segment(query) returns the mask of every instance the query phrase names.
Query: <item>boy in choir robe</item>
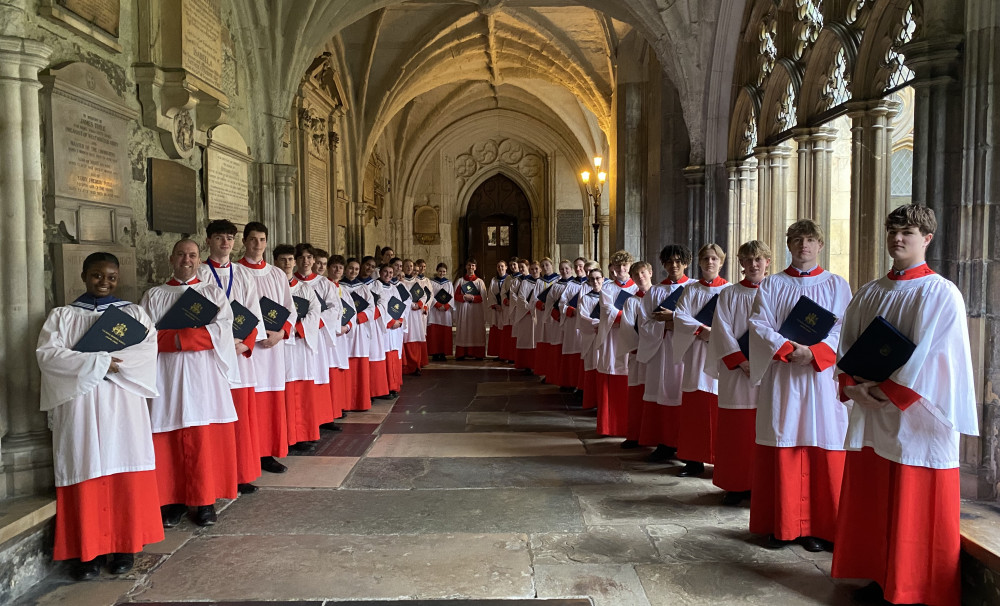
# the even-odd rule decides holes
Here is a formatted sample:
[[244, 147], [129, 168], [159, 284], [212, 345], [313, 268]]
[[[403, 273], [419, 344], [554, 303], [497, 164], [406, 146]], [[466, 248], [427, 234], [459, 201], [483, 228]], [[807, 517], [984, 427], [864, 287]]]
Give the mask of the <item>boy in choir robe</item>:
[[[330, 372], [331, 398], [333, 398], [335, 411], [343, 415], [343, 410], [352, 400], [352, 388], [353, 384], [349, 356], [350, 341], [347, 336], [354, 326], [353, 320], [343, 324], [345, 290], [340, 285], [346, 261], [342, 255], [333, 255], [328, 261], [317, 255], [316, 274], [322, 268], [330, 284], [329, 296], [331, 304], [328, 332], [332, 342], [329, 351], [331, 365]], [[322, 429], [341, 431], [340, 427], [334, 423], [321, 425]], [[321, 259], [326, 262], [321, 264]]]
[[552, 295], [552, 289], [559, 281], [559, 274], [554, 271], [553, 261], [546, 257], [540, 260], [541, 267], [540, 276], [536, 285], [536, 290], [534, 302], [535, 310], [535, 364], [534, 371], [543, 377], [542, 381], [554, 384], [553, 349], [552, 342], [558, 332], [558, 326], [550, 314], [552, 301], [548, 297]]
[[680, 477], [700, 476], [704, 471], [704, 464], [714, 464], [714, 435], [717, 423], [718, 405], [718, 381], [704, 369], [712, 328], [696, 317], [706, 306], [730, 284], [718, 275], [726, 257], [721, 247], [714, 243], [703, 246], [697, 254], [701, 276], [699, 280], [686, 287], [678, 302], [674, 317], [673, 351], [675, 358], [683, 360], [684, 365], [677, 451], [677, 455], [685, 465], [679, 473]]
[[730, 506], [738, 505], [751, 494], [755, 435], [756, 404], [758, 388], [749, 382], [749, 362], [739, 343], [749, 331], [749, 318], [760, 282], [766, 277], [772, 256], [770, 248], [762, 241], [752, 240], [740, 246], [737, 255], [744, 279], [721, 292], [718, 300], [704, 370], [718, 379], [718, 408], [714, 447], [715, 460], [713, 474], [713, 484], [727, 492], [721, 503]]
[[401, 389], [403, 381], [403, 363], [404, 357], [403, 346], [405, 337], [409, 330], [409, 311], [412, 297], [402, 283], [403, 271], [403, 260], [394, 256], [389, 262], [392, 269], [392, 276], [391, 283], [395, 290], [395, 295], [404, 305], [403, 314], [398, 321], [402, 329], [389, 333], [393, 351], [395, 355], [389, 366], [390, 374], [390, 395], [397, 395]]
[[[341, 322], [342, 308], [335, 285], [327, 277], [329, 261], [329, 252], [319, 248], [312, 248], [313, 264], [311, 268], [304, 268], [305, 271], [297, 272], [296, 279], [301, 275], [305, 277], [299, 280], [308, 283], [315, 291], [322, 304], [327, 306], [326, 310], [321, 311], [321, 318], [324, 325], [320, 332], [326, 360], [326, 369], [317, 371], [326, 373], [326, 381], [330, 394], [333, 419], [341, 418], [343, 414], [343, 405], [346, 400], [344, 376], [338, 360], [336, 343], [338, 334], [342, 332]], [[340, 427], [332, 421], [321, 423], [320, 428], [335, 431], [341, 431]], [[348, 368], [345, 356], [342, 363]]]
[[490, 324], [487, 348], [487, 355], [498, 360], [502, 359], [505, 345], [510, 333], [510, 327], [503, 312], [502, 297], [505, 282], [508, 278], [506, 261], [500, 259], [497, 264], [497, 275], [491, 279], [487, 296], [489, 311], [488, 316]]
[[693, 255], [689, 248], [682, 244], [669, 244], [661, 250], [659, 258], [667, 276], [660, 284], [653, 286], [645, 303], [646, 313], [640, 329], [640, 339], [637, 351], [637, 361], [646, 364], [643, 416], [639, 441], [643, 445], [656, 445], [655, 450], [645, 459], [650, 462], [665, 462], [674, 458], [678, 439], [681, 399], [681, 388], [684, 370], [683, 358], [675, 358], [673, 350], [674, 326], [674, 312], [661, 306], [669, 298], [690, 285], [690, 280], [685, 273], [692, 260]]
[[361, 273], [358, 278], [371, 300], [371, 308], [367, 327], [370, 335], [368, 360], [370, 370], [369, 375], [370, 399], [391, 399], [390, 390], [388, 364], [389, 338], [384, 323], [385, 303], [376, 291], [376, 284], [380, 275], [380, 269], [375, 263], [374, 257], [367, 256], [362, 260]]
[[237, 417], [229, 385], [240, 380], [232, 331], [233, 313], [224, 293], [216, 285], [202, 282], [196, 277], [200, 262], [198, 245], [192, 240], [181, 240], [175, 244], [169, 259], [174, 275], [165, 285], [154, 287], [145, 293], [141, 304], [155, 324], [163, 317], [188, 289], [193, 289], [220, 309], [208, 325], [192, 328], [157, 330], [157, 389], [159, 394], [149, 400], [158, 487], [163, 525], [169, 528], [177, 525], [189, 506], [196, 507], [194, 522], [201, 526], [213, 525], [218, 519], [213, 505], [218, 498], [234, 499], [237, 495], [235, 425]]
[[581, 337], [576, 316], [579, 299], [584, 293], [587, 281], [588, 262], [581, 257], [575, 260], [573, 264], [575, 275], [569, 282], [559, 298], [558, 306], [561, 314], [562, 342], [561, 380], [560, 391], [582, 393], [582, 383]]
[[[819, 267], [817, 259], [824, 245], [823, 230], [812, 220], [801, 220], [788, 227], [785, 239], [793, 261], [785, 271], [768, 276], [761, 282], [750, 318], [750, 383], [759, 384], [756, 423], [756, 442], [749, 531], [768, 536], [767, 547], [778, 548], [796, 539], [808, 552], [829, 549], [834, 538], [845, 457], [844, 446], [849, 410], [839, 404], [834, 365], [844, 313], [851, 296], [850, 287], [846, 280]], [[803, 295], [837, 317], [827, 337], [810, 347], [789, 340], [777, 331]]]
[[[477, 261], [473, 258], [466, 260], [464, 276], [455, 281], [454, 288], [455, 296], [455, 319], [456, 329], [455, 358], [460, 361], [468, 357], [478, 360], [483, 360], [486, 355], [486, 334], [484, 297], [487, 293], [485, 283], [476, 274]], [[478, 294], [467, 294], [462, 291], [466, 283], [471, 283]]]
[[543, 338], [548, 346], [547, 374], [545, 378], [546, 383], [560, 386], [560, 391], [567, 391], [564, 386], [562, 356], [563, 337], [562, 314], [559, 304], [563, 293], [570, 284], [573, 276], [572, 262], [564, 259], [559, 263], [559, 278], [551, 287], [545, 303], [544, 313]]
[[504, 280], [501, 290], [501, 300], [503, 320], [507, 326], [507, 337], [500, 356], [505, 362], [513, 364], [516, 356], [516, 338], [514, 334], [514, 310], [511, 306], [511, 302], [517, 291], [522, 274], [520, 267], [520, 260], [513, 256], [507, 266], [508, 277]]
[[[283, 473], [288, 468], [275, 459], [286, 456], [288, 452], [286, 411], [285, 402], [285, 352], [284, 341], [292, 335], [292, 321], [287, 321], [280, 331], [265, 330], [264, 334], [258, 335], [258, 341], [254, 351], [255, 392], [254, 396], [262, 470], [272, 473]], [[294, 317], [295, 309], [288, 283], [283, 271], [265, 262], [264, 257], [267, 246], [268, 229], [263, 223], [250, 222], [243, 229], [244, 255], [238, 262], [255, 281], [258, 297], [265, 297], [289, 310], [290, 318]]]
[[581, 335], [581, 363], [583, 379], [582, 389], [583, 395], [582, 408], [587, 409], [597, 409], [597, 371], [599, 351], [597, 337], [600, 321], [600, 299], [604, 283], [603, 271], [598, 267], [594, 267], [588, 270], [588, 279], [587, 288], [580, 295], [576, 314], [578, 329]]
[[419, 376], [422, 368], [428, 364], [428, 355], [426, 339], [426, 322], [429, 294], [424, 287], [415, 271], [415, 263], [409, 259], [404, 259], [402, 264], [403, 274], [401, 281], [405, 288], [410, 292], [419, 284], [421, 289], [425, 290], [423, 297], [415, 300], [411, 297], [405, 319], [407, 329], [403, 337], [403, 373]]
[[528, 274], [519, 279], [519, 284], [516, 293], [512, 293], [511, 306], [513, 310], [513, 332], [516, 341], [515, 360], [515, 368], [523, 370], [525, 374], [532, 374], [535, 366], [536, 321], [535, 306], [536, 292], [541, 272], [541, 264], [537, 261], [531, 261], [528, 265]]
[[628, 368], [627, 411], [625, 439], [621, 445], [621, 449], [639, 448], [644, 404], [643, 400], [646, 365], [638, 362], [637, 353], [639, 338], [639, 329], [644, 321], [647, 309], [646, 296], [652, 287], [652, 266], [643, 260], [631, 264], [630, 275], [637, 288], [635, 296], [628, 299], [623, 310], [623, 335], [628, 337], [622, 344], [628, 346]]
[[256, 392], [256, 371], [252, 356], [257, 340], [266, 338], [255, 280], [243, 265], [231, 262], [230, 257], [238, 230], [234, 223], [224, 219], [211, 221], [206, 229], [209, 258], [198, 267], [198, 278], [203, 282], [218, 286], [229, 301], [235, 301], [249, 310], [258, 320], [257, 326], [242, 342], [234, 340], [240, 379], [230, 387], [238, 419], [234, 427], [237, 451], [237, 472], [238, 490], [240, 494], [251, 494], [257, 492], [257, 487], [251, 483], [261, 475], [260, 428], [257, 417]]
[[[52, 437], [56, 493], [55, 539], [52, 557], [56, 560], [76, 560], [74, 574], [79, 581], [98, 577], [101, 564], [100, 556], [110, 554], [109, 569], [112, 574], [122, 574], [132, 569], [135, 553], [164, 538], [160, 514], [153, 442], [146, 398], [157, 396], [156, 375], [157, 330], [142, 307], [113, 297], [119, 274], [119, 261], [113, 254], [97, 252], [86, 257], [81, 275], [87, 291], [68, 306], [55, 308], [48, 315], [38, 339], [36, 354], [41, 374], [41, 410], [48, 413]], [[148, 332], [141, 342], [115, 352], [78, 352], [73, 349], [100, 316], [112, 306], [144, 325]], [[111, 427], [118, 431], [100, 432], [100, 428]]]
[[846, 440], [847, 453], [832, 569], [832, 577], [873, 579], [873, 583], [856, 594], [863, 600], [953, 606], [961, 604], [959, 435], [979, 436], [965, 303], [956, 285], [933, 272], [924, 261], [938, 224], [932, 209], [911, 203], [893, 210], [885, 220], [887, 249], [894, 263], [887, 276], [864, 285], [855, 295], [845, 313], [838, 353], [842, 358], [876, 316], [881, 316], [917, 346], [907, 361], [879, 384], [863, 376], [838, 375], [842, 400], [853, 400]]
[[373, 293], [378, 295], [378, 306], [381, 314], [378, 321], [385, 328], [386, 354], [386, 370], [389, 383], [389, 393], [380, 399], [389, 399], [397, 396], [402, 383], [402, 369], [400, 355], [402, 347], [402, 340], [406, 329], [404, 317], [393, 319], [389, 313], [389, 305], [393, 296], [405, 304], [409, 301], [408, 295], [404, 299], [393, 281], [394, 271], [391, 264], [383, 264], [379, 269], [379, 279], [374, 281], [369, 287]]
[[375, 314], [374, 301], [359, 277], [361, 266], [359, 261], [353, 257], [346, 260], [344, 279], [339, 283], [343, 293], [342, 302], [350, 306], [355, 315], [353, 320], [354, 328], [347, 333], [349, 370], [351, 381], [351, 397], [343, 408], [348, 411], [363, 411], [371, 409], [371, 396], [369, 355], [371, 350], [371, 330], [370, 323]]
[[379, 258], [377, 261], [377, 267], [381, 268], [381, 266], [387, 264], [392, 266], [392, 261], [395, 257], [395, 253], [393, 249], [387, 246], [380, 249], [378, 254]]
[[[436, 268], [436, 275], [431, 281], [430, 293], [432, 302], [428, 316], [427, 338], [428, 352], [434, 361], [444, 361], [447, 355], [451, 355], [453, 349], [452, 340], [452, 335], [454, 300], [454, 286], [447, 277], [448, 269], [447, 264], [440, 262]], [[446, 303], [438, 300], [442, 291], [450, 297]]]
[[627, 402], [628, 382], [628, 356], [632, 348], [630, 343], [632, 336], [622, 324], [624, 302], [619, 303], [620, 293], [626, 292], [633, 296], [638, 288], [628, 273], [634, 258], [627, 251], [619, 250], [612, 255], [609, 266], [610, 280], [604, 282], [601, 298], [601, 321], [597, 337], [598, 357], [596, 394], [597, 400], [597, 431], [599, 435], [622, 437], [626, 435], [628, 412]]
[[361, 266], [361, 272], [358, 278], [367, 283], [378, 278], [379, 275], [378, 264], [374, 256], [363, 256], [360, 262]]

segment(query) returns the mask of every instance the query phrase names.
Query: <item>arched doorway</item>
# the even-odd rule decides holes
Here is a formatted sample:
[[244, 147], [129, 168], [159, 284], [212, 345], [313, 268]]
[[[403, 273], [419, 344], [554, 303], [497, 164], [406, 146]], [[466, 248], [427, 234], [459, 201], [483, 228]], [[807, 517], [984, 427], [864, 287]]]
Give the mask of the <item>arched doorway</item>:
[[497, 261], [501, 259], [508, 260], [513, 256], [531, 258], [531, 209], [526, 194], [513, 180], [502, 174], [498, 174], [481, 183], [471, 196], [464, 221], [464, 228], [466, 258], [473, 257], [478, 261], [477, 274], [485, 279], [493, 275]]

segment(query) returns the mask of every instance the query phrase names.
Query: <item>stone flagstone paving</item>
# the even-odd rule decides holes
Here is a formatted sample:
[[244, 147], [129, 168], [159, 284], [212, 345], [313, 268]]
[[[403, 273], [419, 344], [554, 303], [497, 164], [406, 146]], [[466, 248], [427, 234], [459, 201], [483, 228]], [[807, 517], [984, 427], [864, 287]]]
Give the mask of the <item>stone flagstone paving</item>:
[[851, 592], [862, 583], [833, 582], [829, 577], [831, 554], [809, 554], [796, 545], [772, 552], [747, 531], [748, 507], [722, 507], [721, 494], [708, 479], [677, 479], [678, 465], [643, 462], [650, 449], [620, 450], [620, 440], [597, 437], [594, 411], [581, 411], [578, 399], [507, 367], [486, 363], [432, 365], [419, 377], [407, 377], [401, 396], [392, 402], [378, 401], [371, 412], [348, 414], [341, 433], [326, 432], [313, 454], [289, 457], [287, 474], [262, 477], [259, 492], [220, 505], [219, 524], [202, 530], [187, 520], [141, 554], [132, 574], [73, 584], [67, 575], [55, 575], [22, 600], [18, 606], [212, 603], [326, 605], [417, 599], [410, 604], [477, 604], [562, 604], [553, 598], [585, 598], [564, 603], [606, 606], [852, 604]]

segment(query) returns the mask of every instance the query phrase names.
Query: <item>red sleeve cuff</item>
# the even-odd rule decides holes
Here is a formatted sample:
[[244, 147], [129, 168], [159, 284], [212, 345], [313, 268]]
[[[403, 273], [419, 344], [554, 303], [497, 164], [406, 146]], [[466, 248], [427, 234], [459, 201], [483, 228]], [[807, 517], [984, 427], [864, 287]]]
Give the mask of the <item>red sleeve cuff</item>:
[[845, 393], [844, 391], [846, 387], [857, 385], [857, 382], [851, 376], [846, 373], [842, 373], [838, 375], [838, 390], [839, 398], [843, 403], [850, 399]]
[[298, 321], [295, 326], [295, 333], [298, 338], [303, 339], [305, 338], [304, 329], [302, 322]]
[[921, 399], [923, 397], [916, 392], [891, 380], [887, 380], [879, 384], [880, 388], [894, 405], [901, 410], [905, 411], [910, 406]]
[[567, 307], [566, 312], [565, 310], [565, 315], [570, 318], [575, 317], [575, 308], [571, 307]]
[[472, 303], [482, 303], [484, 298], [480, 295], [475, 295], [473, 299]]
[[693, 334], [696, 336], [700, 335], [702, 333], [704, 326], [699, 326], [695, 331]]
[[178, 331], [174, 329], [164, 329], [157, 332], [157, 344], [158, 352], [163, 353], [171, 353], [179, 351], [176, 346], [175, 337]]
[[374, 319], [378, 320], [381, 316], [382, 315], [379, 307], [377, 306], [376, 305]]
[[241, 354], [248, 358], [251, 357], [256, 342], [257, 336], [257, 330], [258, 329], [254, 328], [248, 337], [241, 342], [249, 349], [246, 351]]
[[786, 341], [777, 351], [772, 358], [775, 360], [787, 363], [789, 362], [788, 356], [794, 352], [794, 347], [790, 341]]
[[210, 350], [214, 348], [210, 334], [205, 326], [197, 328], [192, 328], [182, 329], [177, 332], [180, 342], [182, 351], [197, 351]]
[[825, 343], [821, 342], [808, 347], [813, 352], [814, 359], [812, 365], [816, 372], [821, 372], [833, 366], [836, 362], [836, 353]]
[[541, 301], [536, 301], [535, 306], [535, 308], [539, 311], [543, 311], [544, 309], [544, 303]]
[[619, 310], [613, 322], [613, 325], [619, 325], [622, 317], [624, 313], [620, 310]]
[[366, 312], [360, 312], [356, 314], [356, 317], [359, 325], [366, 323], [368, 319]]
[[560, 315], [558, 308], [553, 308], [550, 314], [550, 315], [554, 321], [559, 321]]
[[504, 298], [503, 301], [503, 305], [508, 306], [509, 306], [510, 302], [509, 303], [509, 298]]
[[321, 319], [320, 318], [319, 327], [321, 329], [323, 329], [325, 326], [325, 322]]
[[284, 333], [284, 339], [290, 338], [292, 331], [292, 324], [287, 320], [282, 328], [282, 332]]
[[723, 362], [729, 370], [734, 370], [738, 368], [741, 363], [747, 361], [747, 359], [740, 350], [722, 358]]

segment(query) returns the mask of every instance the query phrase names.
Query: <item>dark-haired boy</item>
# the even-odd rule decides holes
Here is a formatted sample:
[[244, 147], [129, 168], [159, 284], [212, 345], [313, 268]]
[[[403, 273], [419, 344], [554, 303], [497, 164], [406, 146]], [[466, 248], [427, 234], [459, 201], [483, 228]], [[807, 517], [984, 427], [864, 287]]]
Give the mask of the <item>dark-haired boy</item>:
[[846, 310], [838, 354], [843, 356], [876, 316], [881, 316], [917, 345], [909, 360], [879, 384], [862, 376], [838, 375], [842, 400], [853, 399], [846, 443], [848, 449], [838, 519], [832, 577], [871, 578], [875, 583], [860, 591], [862, 597], [883, 598], [892, 603], [922, 603], [947, 606], [960, 604], [960, 502], [959, 451], [960, 435], [979, 436], [965, 304], [956, 285], [931, 271], [924, 259], [938, 225], [933, 210], [913, 203], [895, 209], [886, 219], [886, 246], [894, 264], [888, 275], [862, 286]]

